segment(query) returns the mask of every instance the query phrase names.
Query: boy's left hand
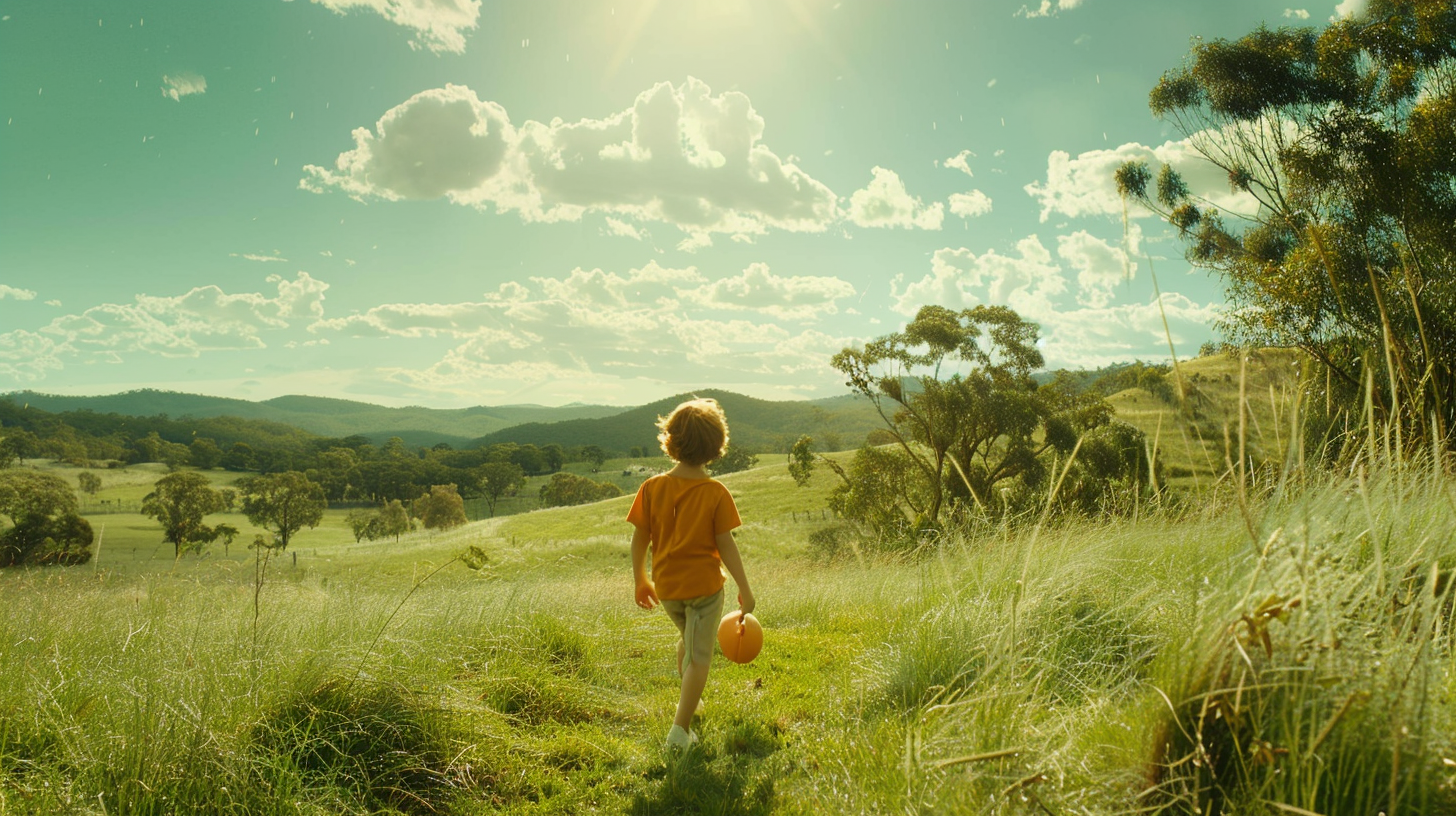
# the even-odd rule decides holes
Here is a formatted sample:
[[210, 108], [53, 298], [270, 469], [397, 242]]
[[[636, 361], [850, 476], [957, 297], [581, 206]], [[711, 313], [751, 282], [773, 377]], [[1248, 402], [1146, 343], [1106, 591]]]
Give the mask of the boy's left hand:
[[657, 605], [659, 601], [653, 585], [650, 581], [641, 581], [637, 583], [635, 594], [636, 598], [636, 604], [643, 609], [651, 610]]

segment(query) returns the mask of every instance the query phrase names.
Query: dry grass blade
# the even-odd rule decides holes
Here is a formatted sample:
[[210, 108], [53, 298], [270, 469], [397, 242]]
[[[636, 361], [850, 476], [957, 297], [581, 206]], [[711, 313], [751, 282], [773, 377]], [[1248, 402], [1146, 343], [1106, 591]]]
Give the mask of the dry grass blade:
[[1266, 802], [1267, 805], [1283, 812], [1294, 814], [1297, 816], [1322, 816], [1324, 815], [1300, 807], [1273, 802]]
[[959, 765], [978, 763], [1008, 757], [1017, 756], [1024, 752], [1024, 748], [1012, 748], [954, 758], [938, 761], [931, 766], [936, 769], [942, 769]]
[[1356, 691], [1349, 695], [1341, 706], [1320, 731], [1306, 753], [1306, 761], [1311, 760], [1317, 751], [1340, 721], [1349, 710], [1357, 699], [1370, 696], [1368, 692]]
[[1035, 773], [1016, 781], [1001, 791], [1000, 796], [1004, 798], [1009, 796], [1032, 785], [1046, 781], [1047, 777], [1042, 773]]
[[1167, 318], [1163, 301], [1150, 254], [1145, 256], [1149, 266], [1149, 273], [1153, 286], [1160, 317], [1168, 344], [1177, 387], [1180, 409], [1186, 413], [1189, 409], [1187, 403], [1187, 398], [1185, 386]]

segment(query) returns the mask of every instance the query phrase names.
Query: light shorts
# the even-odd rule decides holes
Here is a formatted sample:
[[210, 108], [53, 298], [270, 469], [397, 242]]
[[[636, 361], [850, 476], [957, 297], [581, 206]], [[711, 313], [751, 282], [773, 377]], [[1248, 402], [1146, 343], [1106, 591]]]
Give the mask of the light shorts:
[[683, 668], [693, 663], [707, 666], [711, 660], [723, 603], [723, 589], [711, 595], [692, 599], [672, 600], [662, 600], [662, 605], [681, 633], [686, 656]]

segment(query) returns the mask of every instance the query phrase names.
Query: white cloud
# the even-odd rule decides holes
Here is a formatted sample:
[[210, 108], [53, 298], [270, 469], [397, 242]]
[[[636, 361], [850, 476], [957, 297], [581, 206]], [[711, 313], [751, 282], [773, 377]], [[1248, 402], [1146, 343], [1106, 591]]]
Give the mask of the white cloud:
[[917, 281], [906, 282], [904, 274], [897, 275], [891, 282], [892, 308], [901, 314], [912, 315], [924, 304], [938, 304], [955, 310], [988, 303], [1007, 305], [1030, 318], [1051, 310], [1050, 298], [1066, 290], [1066, 281], [1050, 253], [1036, 235], [1018, 241], [1016, 256], [1001, 256], [991, 249], [979, 257], [968, 249], [943, 248], [933, 254], [930, 274]]
[[623, 274], [597, 269], [576, 269], [564, 277], [532, 277], [526, 282], [508, 282], [476, 302], [446, 304], [388, 303], [351, 316], [321, 320], [309, 328], [312, 332], [400, 338], [449, 337], [461, 342], [432, 365], [409, 370], [392, 368], [384, 372], [389, 381], [422, 393], [444, 396], [519, 390], [523, 385], [567, 377], [577, 386], [638, 378], [677, 382], [754, 382], [782, 388], [829, 387], [839, 383], [827, 361], [850, 341], [798, 326], [838, 312], [838, 302], [854, 294], [852, 285], [833, 277], [786, 277], [773, 274], [764, 264], [752, 264], [740, 274], [710, 280], [694, 267], [670, 268], [651, 263]]
[[992, 209], [992, 201], [989, 196], [977, 189], [965, 194], [956, 193], [949, 196], [949, 208], [952, 214], [964, 218], [972, 218], [990, 213]]
[[481, 4], [480, 0], [311, 0], [340, 14], [356, 9], [373, 11], [396, 25], [411, 29], [415, 32], [415, 38], [410, 41], [411, 48], [426, 48], [434, 52], [464, 53], [465, 47], [464, 33], [477, 27]]
[[[1015, 255], [999, 255], [992, 249], [979, 256], [967, 249], [943, 248], [932, 255], [930, 274], [909, 283], [902, 274], [891, 281], [892, 308], [901, 315], [912, 315], [924, 304], [936, 304], [959, 310], [983, 304], [1006, 305], [1040, 326], [1041, 347], [1049, 367], [1098, 367], [1135, 358], [1154, 359], [1166, 354], [1167, 342], [1156, 300], [1110, 307], [1107, 302], [1111, 286], [1122, 279], [1121, 250], [1083, 232], [1058, 237], [1058, 255], [1078, 272], [1079, 305], [1068, 307], [1059, 302], [1067, 287], [1063, 271], [1035, 234], [1018, 242]], [[1173, 339], [1183, 354], [1214, 335], [1211, 325], [1220, 312], [1217, 304], [1199, 304], [1178, 293], [1164, 292], [1163, 301]]]
[[37, 292], [30, 290], [9, 286], [10, 285], [0, 284], [0, 301], [7, 298], [26, 301], [33, 300], [36, 296]]
[[646, 236], [646, 232], [624, 221], [606, 216], [604, 234], [630, 238], [641, 242]]
[[1332, 20], [1358, 17], [1363, 16], [1366, 12], [1369, 4], [1369, 0], [1342, 0], [1335, 8]]
[[866, 188], [855, 191], [850, 197], [847, 215], [850, 221], [862, 227], [880, 227], [939, 230], [944, 216], [944, 208], [940, 201], [926, 207], [919, 198], [909, 195], [902, 180], [894, 171], [877, 166], [872, 169], [873, 178]]
[[[1121, 215], [1123, 205], [1114, 180], [1115, 171], [1127, 161], [1145, 161], [1155, 177], [1165, 163], [1181, 174], [1194, 197], [1202, 199], [1223, 211], [1251, 215], [1258, 210], [1257, 201], [1248, 193], [1230, 191], [1227, 174], [1202, 156], [1194, 146], [1217, 136], [1206, 132], [1183, 140], [1169, 141], [1157, 147], [1149, 147], [1136, 143], [1126, 143], [1114, 149], [1102, 149], [1085, 152], [1074, 158], [1064, 151], [1053, 151], [1048, 158], [1047, 179], [1026, 185], [1023, 189], [1041, 204], [1041, 221], [1045, 223], [1053, 213], [1073, 217], [1096, 215]], [[1128, 201], [1128, 215], [1136, 217], [1146, 217], [1152, 214], [1134, 202]]]
[[958, 170], [964, 173], [968, 176], [974, 176], [968, 162], [968, 158], [975, 155], [970, 150], [966, 149], [961, 151], [955, 156], [945, 159], [941, 164], [944, 168]]
[[592, 211], [641, 222], [660, 221], [697, 236], [716, 232], [759, 234], [771, 228], [795, 231], [822, 231], [838, 218], [836, 194], [760, 143], [765, 124], [744, 94], [729, 92], [714, 96], [706, 84], [691, 78], [679, 87], [663, 82], [639, 95], [632, 108], [602, 120], [528, 122], [516, 129], [500, 105], [480, 100], [468, 87], [451, 85], [422, 92], [387, 112], [372, 131], [364, 127], [354, 130], [355, 148], [338, 156], [333, 170], [309, 164], [299, 186], [317, 193], [336, 188], [358, 199], [422, 199], [446, 197], [458, 204], [518, 213], [525, 222], [575, 221]]
[[179, 102], [182, 97], [192, 95], [205, 93], [207, 86], [205, 78], [194, 73], [185, 72], [176, 76], [164, 75], [163, 80], [162, 95]]
[[56, 350], [56, 343], [50, 338], [36, 333], [22, 330], [0, 333], [0, 377], [7, 377], [20, 382], [32, 382], [43, 379], [49, 371], [58, 370], [63, 367]]
[[837, 277], [801, 276], [779, 276], [772, 273], [765, 263], [753, 263], [737, 276], [720, 279], [692, 289], [681, 289], [677, 292], [686, 302], [707, 309], [729, 311], [753, 310], [778, 319], [803, 321], [838, 312], [837, 301], [855, 295], [855, 286]]
[[215, 285], [196, 287], [184, 295], [169, 297], [138, 295], [133, 303], [107, 303], [56, 318], [36, 333], [23, 330], [0, 333], [0, 373], [21, 379], [39, 379], [49, 370], [61, 369], [63, 357], [81, 356], [121, 363], [123, 354], [141, 352], [170, 357], [195, 357], [208, 350], [263, 348], [262, 332], [286, 328], [294, 318], [321, 319], [324, 294], [329, 285], [300, 272], [293, 281], [274, 275], [266, 279], [277, 287], [276, 297], [258, 293], [228, 294]]
[[480, 101], [468, 87], [449, 85], [442, 89], [422, 91], [386, 113], [375, 125], [375, 132], [360, 127], [353, 132], [356, 148], [337, 157], [336, 172], [309, 165], [300, 186], [318, 193], [333, 187], [360, 199], [431, 199], [446, 196], [460, 203], [469, 203], [480, 195], [482, 187], [501, 176], [505, 157], [517, 138], [504, 109], [494, 103]]
[[[1156, 298], [1144, 302], [1111, 307], [1076, 309], [1039, 316], [1043, 340], [1041, 347], [1049, 368], [1095, 368], [1135, 359], [1166, 360], [1168, 340]], [[1214, 337], [1213, 323], [1219, 318], [1221, 307], [1217, 304], [1200, 304], [1177, 292], [1164, 292], [1162, 298], [1170, 335], [1180, 355], [1192, 353], [1201, 343]]]
[[251, 253], [229, 253], [230, 257], [240, 258], [246, 260], [265, 263], [272, 262], [287, 262], [288, 259], [280, 257], [276, 255], [263, 255]]
[[711, 234], [704, 232], [694, 233], [683, 239], [676, 245], [676, 249], [690, 254], [709, 247], [713, 246], [713, 240]]
[[1054, 4], [1053, 0], [1041, 0], [1039, 7], [1035, 10], [1024, 5], [1014, 16], [1033, 18], [1054, 16], [1062, 11], [1074, 9], [1082, 5], [1083, 0], [1058, 0]]
[[1114, 286], [1131, 278], [1138, 267], [1129, 261], [1124, 250], [1101, 240], [1082, 230], [1069, 235], [1059, 236], [1057, 254], [1078, 272], [1077, 279], [1079, 290], [1078, 301], [1085, 305], [1098, 308], [1105, 307], [1111, 298]]
[[1283, 12], [1283, 16], [1288, 19], [1309, 20], [1311, 15], [1309, 11], [1305, 9], [1286, 8]]

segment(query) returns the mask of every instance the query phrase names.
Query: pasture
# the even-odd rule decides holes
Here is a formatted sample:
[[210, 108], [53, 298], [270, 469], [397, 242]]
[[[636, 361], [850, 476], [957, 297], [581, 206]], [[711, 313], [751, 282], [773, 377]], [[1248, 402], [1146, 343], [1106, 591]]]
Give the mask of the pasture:
[[[716, 659], [696, 725], [702, 747], [678, 759], [660, 749], [677, 695], [671, 623], [632, 605], [625, 514], [630, 498], [480, 521], [452, 531], [356, 545], [337, 511], [296, 539], [300, 559], [275, 558], [260, 583], [247, 528], [229, 553], [173, 560], [152, 520], [121, 513], [92, 516], [107, 527], [98, 565], [0, 574], [0, 814], [676, 813], [1195, 813], [1456, 813], [1456, 672], [1450, 632], [1456, 496], [1449, 478], [1415, 464], [1264, 496], [1244, 514], [1232, 495], [1212, 494], [1194, 509], [1153, 511], [1136, 520], [1074, 520], [946, 540], [915, 556], [852, 543], [820, 512], [834, 477], [821, 467], [808, 488], [797, 488], [780, 462], [725, 477], [746, 522], [738, 537], [768, 636], [763, 654], [746, 667]], [[95, 499], [139, 497], [159, 473], [130, 468]], [[472, 545], [488, 559], [474, 571], [455, 558]]]

